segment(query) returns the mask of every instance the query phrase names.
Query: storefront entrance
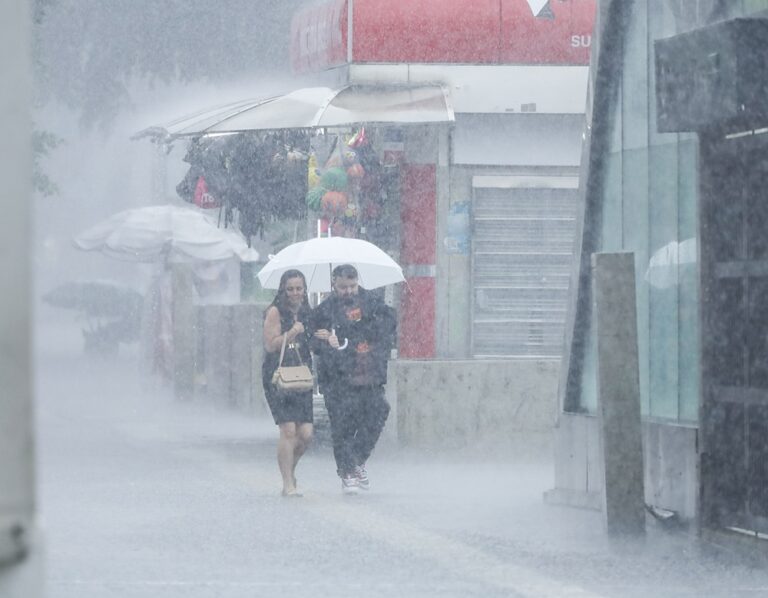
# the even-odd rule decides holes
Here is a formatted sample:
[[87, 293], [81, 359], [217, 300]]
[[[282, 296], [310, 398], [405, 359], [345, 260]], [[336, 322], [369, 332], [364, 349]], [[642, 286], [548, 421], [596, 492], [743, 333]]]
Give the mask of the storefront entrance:
[[523, 358], [558, 359], [562, 352], [570, 269], [573, 252], [576, 206], [578, 194], [578, 176], [524, 176], [473, 176], [472, 245], [472, 356], [484, 358]]

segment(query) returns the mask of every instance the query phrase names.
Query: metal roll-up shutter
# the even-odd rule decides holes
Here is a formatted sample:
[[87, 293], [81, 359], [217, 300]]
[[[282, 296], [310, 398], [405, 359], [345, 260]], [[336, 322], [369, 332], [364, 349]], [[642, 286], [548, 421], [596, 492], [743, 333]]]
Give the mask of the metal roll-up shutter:
[[474, 176], [473, 181], [473, 235], [472, 258], [473, 295], [472, 316], [472, 354], [476, 357], [531, 357], [558, 358], [562, 352], [570, 272], [574, 241], [578, 178], [570, 176]]

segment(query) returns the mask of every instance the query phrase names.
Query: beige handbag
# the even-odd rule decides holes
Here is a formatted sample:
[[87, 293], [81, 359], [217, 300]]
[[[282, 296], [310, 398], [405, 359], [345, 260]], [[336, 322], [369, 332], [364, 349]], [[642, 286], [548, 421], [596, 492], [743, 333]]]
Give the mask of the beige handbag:
[[279, 364], [272, 377], [272, 383], [278, 390], [286, 392], [294, 392], [310, 390], [314, 387], [314, 380], [313, 375], [309, 367], [304, 364], [297, 349], [296, 353], [299, 359], [300, 365], [296, 366], [282, 366], [285, 352], [287, 339], [287, 334], [284, 334], [281, 350]]

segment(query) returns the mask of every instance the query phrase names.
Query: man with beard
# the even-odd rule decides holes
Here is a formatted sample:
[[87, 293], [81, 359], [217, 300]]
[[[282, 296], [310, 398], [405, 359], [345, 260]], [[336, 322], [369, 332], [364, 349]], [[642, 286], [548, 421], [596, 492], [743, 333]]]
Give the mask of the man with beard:
[[318, 384], [324, 398], [330, 421], [334, 454], [338, 474], [342, 480], [342, 491], [346, 494], [357, 494], [359, 490], [369, 490], [370, 484], [365, 465], [376, 444], [383, 429], [390, 410], [384, 391], [387, 374], [387, 361], [396, 338], [396, 321], [393, 309], [372, 293], [358, 286], [358, 271], [349, 264], [336, 267], [332, 273], [333, 293], [315, 309], [312, 320], [315, 332], [311, 345], [318, 359]]

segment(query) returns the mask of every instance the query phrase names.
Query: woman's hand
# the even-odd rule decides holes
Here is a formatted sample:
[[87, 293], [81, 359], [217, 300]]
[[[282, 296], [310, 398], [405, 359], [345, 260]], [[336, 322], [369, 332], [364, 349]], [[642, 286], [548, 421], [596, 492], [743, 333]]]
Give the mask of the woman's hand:
[[325, 329], [319, 329], [314, 333], [314, 337], [320, 340], [327, 341], [329, 338], [331, 334], [329, 330]]
[[305, 330], [304, 326], [300, 321], [296, 321], [288, 332], [290, 340], [294, 339], [298, 336], [304, 333]]
[[304, 331], [304, 324], [296, 320], [293, 324], [285, 333], [285, 340], [290, 343], [291, 342]]

